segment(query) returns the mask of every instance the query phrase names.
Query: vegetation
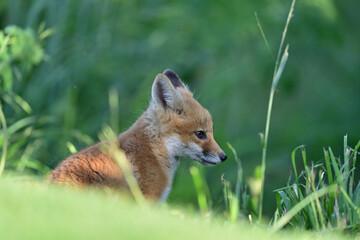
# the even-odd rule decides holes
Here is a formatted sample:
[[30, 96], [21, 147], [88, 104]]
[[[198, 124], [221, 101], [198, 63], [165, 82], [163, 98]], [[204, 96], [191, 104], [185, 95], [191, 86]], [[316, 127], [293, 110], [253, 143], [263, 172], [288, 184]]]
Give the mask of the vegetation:
[[144, 239], [144, 237], [154, 239], [203, 239], [238, 239], [250, 237], [258, 239], [306, 239], [350, 239], [350, 237], [332, 233], [328, 233], [294, 232], [275, 232], [262, 228], [250, 228], [247, 224], [231, 225], [217, 218], [212, 221], [196, 215], [187, 213], [183, 208], [175, 207], [141, 207], [113, 193], [107, 193], [90, 190], [79, 192], [64, 188], [48, 187], [41, 183], [17, 179], [13, 177], [0, 180], [0, 210], [1, 214], [0, 221], [0, 238], [5, 239], [65, 239], [117, 239], [121, 238], [128, 239]]
[[[36, 170], [42, 173], [46, 173], [50, 169], [31, 157], [32, 153], [40, 147], [40, 139], [36, 137], [32, 139], [28, 137], [33, 136], [36, 125], [37, 118], [30, 116], [32, 113], [32, 108], [23, 98], [13, 91], [14, 79], [21, 80], [23, 76], [29, 73], [34, 66], [40, 63], [44, 57], [44, 50], [40, 45], [41, 41], [51, 34], [52, 30], [44, 30], [44, 24], [39, 29], [38, 36], [30, 29], [22, 29], [16, 26], [8, 26], [4, 31], [0, 31], [0, 89], [1, 96], [0, 101], [0, 117], [2, 128], [2, 137], [0, 140], [0, 146], [2, 146], [2, 154], [0, 164], [0, 177], [2, 174], [7, 160], [21, 172], [25, 167]], [[23, 117], [5, 117], [2, 102], [3, 102], [17, 113], [24, 113], [29, 116]], [[24, 151], [19, 151], [21, 149]]]
[[[358, 165], [360, 125], [353, 119], [358, 119], [360, 72], [358, 51], [359, 21], [355, 2], [303, 1], [297, 3], [292, 25], [288, 28], [295, 1], [289, 2], [197, 1], [98, 1], [29, 1], [14, 0], [0, 3], [0, 73], [0, 146], [2, 150], [0, 161], [0, 213], [0, 228], [10, 230], [0, 234], [4, 238], [44, 238], [82, 237], [91, 238], [123, 236], [138, 238], [145, 236], [182, 238], [186, 237], [217, 238], [257, 237], [263, 239], [276, 238], [354, 238], [360, 228], [360, 187]], [[190, 160], [182, 159], [167, 206], [149, 208], [129, 171], [126, 177], [138, 206], [113, 192], [93, 190], [77, 192], [45, 185], [43, 178], [60, 161], [70, 154], [99, 140], [109, 139], [129, 126], [146, 107], [154, 75], [166, 68], [173, 68], [194, 89], [201, 103], [211, 111], [215, 124], [215, 136], [222, 147], [233, 153], [233, 158], [211, 170], [198, 165], [189, 167]], [[290, 6], [290, 10], [276, 59], [273, 58], [272, 47], [278, 37]], [[270, 70], [275, 64], [266, 117], [266, 92], [269, 87]], [[122, 168], [128, 168], [121, 152], [113, 151]], [[273, 99], [276, 94], [278, 99], [270, 127]], [[264, 133], [260, 133], [261, 146], [257, 137], [265, 118], [266, 124]], [[319, 233], [298, 233], [300, 229], [314, 230]], [[199, 207], [202, 216], [188, 214]], [[286, 32], [291, 45], [284, 48]], [[336, 157], [335, 153], [343, 151], [343, 158]], [[343, 146], [338, 142], [345, 133]], [[283, 228], [293, 230], [274, 233]], [[297, 159], [300, 150], [302, 165]], [[336, 235], [330, 234], [326, 231], [335, 231]]]
[[[360, 182], [356, 183], [355, 178], [355, 168], [360, 142], [360, 140], [354, 149], [347, 146], [347, 135], [344, 138], [344, 155], [343, 160], [335, 157], [331, 149], [324, 150], [325, 163], [308, 166], [307, 161], [306, 152], [303, 146], [297, 147], [292, 154], [292, 160], [294, 168], [295, 182], [287, 187], [277, 190], [277, 202], [278, 208], [275, 214], [275, 228], [281, 228], [288, 220], [290, 225], [300, 228], [317, 230], [331, 228], [339, 229], [356, 230], [360, 227]], [[301, 149], [303, 163], [305, 170], [299, 176], [297, 173], [295, 158], [296, 151]], [[277, 220], [279, 216], [284, 216], [278, 223]], [[294, 217], [286, 219], [289, 215]], [[290, 214], [292, 210], [294, 213]]]

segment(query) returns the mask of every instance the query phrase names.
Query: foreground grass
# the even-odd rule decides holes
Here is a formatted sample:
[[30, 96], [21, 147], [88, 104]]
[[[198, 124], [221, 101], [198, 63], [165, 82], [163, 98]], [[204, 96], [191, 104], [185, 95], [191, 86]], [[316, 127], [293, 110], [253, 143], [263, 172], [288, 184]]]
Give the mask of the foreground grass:
[[12, 177], [6, 177], [0, 180], [0, 239], [217, 239], [275, 239], [324, 239], [354, 239], [354, 236], [343, 236], [333, 232], [312, 233], [301, 231], [285, 231], [277, 233], [265, 228], [250, 226], [246, 224], [230, 224], [221, 219], [201, 217], [193, 215], [181, 210], [169, 210], [169, 207], [160, 207], [156, 206], [142, 207], [113, 193], [107, 193], [95, 191], [79, 191], [51, 186], [32, 180], [17, 180]]

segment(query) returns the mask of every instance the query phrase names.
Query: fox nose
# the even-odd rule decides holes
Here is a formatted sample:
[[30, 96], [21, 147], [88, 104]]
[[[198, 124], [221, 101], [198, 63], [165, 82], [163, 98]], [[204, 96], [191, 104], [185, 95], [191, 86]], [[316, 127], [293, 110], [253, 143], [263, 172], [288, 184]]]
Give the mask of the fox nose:
[[223, 162], [227, 159], [227, 155], [225, 153], [221, 153], [223, 154], [219, 154], [221, 155], [219, 156], [221, 161]]

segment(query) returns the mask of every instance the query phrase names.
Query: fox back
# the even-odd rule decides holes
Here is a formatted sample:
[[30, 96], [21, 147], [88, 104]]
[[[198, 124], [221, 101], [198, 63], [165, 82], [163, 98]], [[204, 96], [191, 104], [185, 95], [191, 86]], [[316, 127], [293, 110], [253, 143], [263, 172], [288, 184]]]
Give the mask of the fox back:
[[[119, 147], [125, 154], [140, 188], [145, 197], [155, 200], [165, 200], [170, 192], [174, 175], [179, 162], [179, 157], [188, 157], [207, 166], [213, 166], [226, 160], [226, 156], [214, 139], [212, 118], [209, 112], [204, 108], [193, 98], [192, 94], [180, 79], [176, 73], [171, 70], [165, 70], [162, 74], [158, 74], [154, 81], [151, 92], [152, 98], [148, 108], [129, 129], [118, 136], [117, 141]], [[50, 180], [54, 182], [59, 183], [81, 186], [93, 185], [115, 188], [126, 189], [127, 185], [120, 167], [109, 155], [101, 150], [101, 142], [68, 157], [55, 168], [50, 175]]]

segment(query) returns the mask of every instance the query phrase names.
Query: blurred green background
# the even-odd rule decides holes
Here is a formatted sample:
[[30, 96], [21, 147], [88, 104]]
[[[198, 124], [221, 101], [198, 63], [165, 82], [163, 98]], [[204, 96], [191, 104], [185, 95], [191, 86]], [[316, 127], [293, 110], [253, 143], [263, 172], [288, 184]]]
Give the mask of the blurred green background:
[[[26, 139], [27, 143], [34, 143], [37, 149], [31, 152], [31, 157], [52, 169], [70, 154], [65, 142], [71, 142], [79, 149], [95, 142], [102, 127], [111, 122], [109, 103], [109, 91], [118, 90], [119, 108], [118, 121], [111, 125], [120, 132], [128, 128], [147, 107], [152, 83], [156, 74], [167, 68], [173, 68], [194, 93], [194, 97], [213, 114], [215, 137], [220, 145], [230, 156], [228, 161], [213, 168], [200, 167], [208, 183], [215, 207], [220, 206], [223, 198], [220, 177], [223, 172], [226, 178], [234, 182], [236, 174], [236, 165], [225, 142], [230, 142], [237, 151], [243, 163], [245, 177], [253, 176], [255, 167], [261, 164], [261, 147], [258, 133], [264, 131], [269, 92], [274, 66], [274, 61], [291, 1], [287, 0], [272, 1], [266, 0], [247, 1], [237, 0], [170, 0], [137, 1], [133, 0], [13, 0], [0, 2], [0, 29], [12, 24], [37, 30], [43, 22], [47, 28], [53, 28], [56, 32], [44, 41], [46, 59], [30, 73], [15, 76], [13, 91], [26, 100], [33, 109], [31, 115], [37, 119], [34, 129]], [[275, 208], [274, 189], [285, 186], [290, 173], [290, 153], [297, 145], [306, 144], [310, 161], [319, 162], [323, 157], [322, 147], [333, 146], [334, 152], [341, 153], [343, 135], [349, 133], [349, 145], [353, 146], [360, 138], [360, 26], [360, 1], [298, 0], [286, 40], [290, 44], [288, 61], [276, 93], [270, 130], [265, 188], [265, 213], [271, 215]], [[177, 173], [169, 202], [196, 206], [196, 195], [189, 172], [192, 161], [184, 158]], [[28, 115], [22, 111], [17, 111], [5, 105], [5, 115], [9, 123]], [[254, 13], [258, 15], [271, 49], [270, 54], [259, 31]], [[19, 158], [24, 149], [18, 149]]]

